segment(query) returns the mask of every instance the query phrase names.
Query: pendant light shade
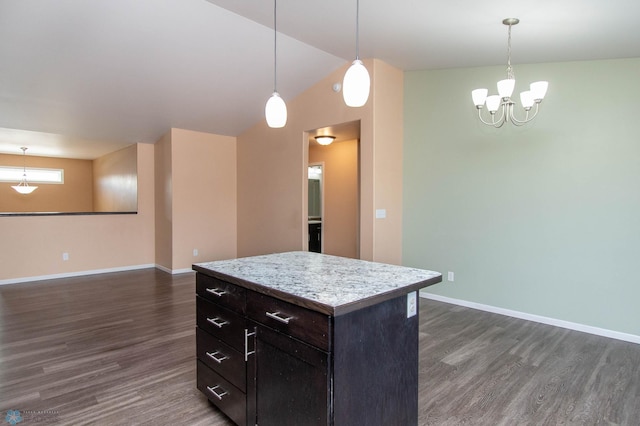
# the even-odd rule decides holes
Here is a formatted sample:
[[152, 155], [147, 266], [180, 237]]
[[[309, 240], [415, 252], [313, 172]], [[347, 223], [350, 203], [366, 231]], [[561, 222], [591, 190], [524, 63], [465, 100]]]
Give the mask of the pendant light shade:
[[360, 107], [367, 103], [370, 90], [370, 77], [368, 72], [361, 60], [356, 59], [346, 73], [343, 82], [343, 95], [345, 103], [351, 107]]
[[285, 126], [287, 121], [287, 110], [286, 105], [284, 101], [277, 92], [274, 92], [267, 102], [265, 108], [265, 115], [268, 126], [272, 128], [281, 128]]
[[281, 128], [285, 126], [287, 121], [287, 111], [286, 104], [277, 91], [277, 0], [274, 0], [274, 90], [272, 95], [267, 102], [265, 106], [265, 116], [268, 126], [272, 128]]
[[370, 77], [368, 72], [362, 61], [359, 58], [359, 0], [357, 0], [356, 17], [356, 58], [345, 74], [343, 81], [343, 97], [347, 106], [354, 107], [360, 107], [367, 103], [370, 90]]

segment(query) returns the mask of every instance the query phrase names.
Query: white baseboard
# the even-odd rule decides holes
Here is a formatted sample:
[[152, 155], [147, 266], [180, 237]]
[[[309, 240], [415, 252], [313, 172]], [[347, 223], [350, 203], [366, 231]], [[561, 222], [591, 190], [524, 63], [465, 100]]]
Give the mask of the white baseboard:
[[451, 298], [421, 291], [419, 296], [429, 299], [466, 307], [503, 315], [545, 324], [601, 336], [629, 342], [633, 343], [640, 344], [640, 336], [586, 325], [547, 317], [515, 311], [458, 299]]
[[193, 272], [195, 273], [192, 268], [174, 269], [170, 269], [161, 265], [156, 264], [155, 267], [158, 269], [162, 271], [173, 275], [178, 274]]
[[25, 277], [0, 280], [0, 285], [13, 284], [36, 281], [73, 277], [89, 275], [135, 270], [153, 268], [157, 266], [153, 264], [144, 264], [140, 265], [135, 265], [102, 269], [81, 271], [48, 275]]

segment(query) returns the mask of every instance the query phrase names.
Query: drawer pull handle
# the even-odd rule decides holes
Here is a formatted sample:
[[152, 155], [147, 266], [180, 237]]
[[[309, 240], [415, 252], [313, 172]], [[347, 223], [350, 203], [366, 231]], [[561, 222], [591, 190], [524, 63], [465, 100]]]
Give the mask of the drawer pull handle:
[[276, 312], [266, 312], [266, 316], [286, 324], [290, 323], [288, 322], [294, 317], [285, 317], [281, 316], [282, 314], [278, 311]]
[[207, 318], [207, 321], [219, 328], [221, 328], [225, 325], [230, 323], [229, 322], [220, 318], [216, 317], [217, 318]]
[[[214, 396], [220, 400], [222, 400], [223, 397], [229, 393], [223, 389], [220, 385], [215, 385], [217, 386], [211, 387], [207, 386], [207, 390], [209, 390]], [[223, 390], [221, 391], [223, 392], [219, 393], [215, 390], [218, 389]]]
[[214, 296], [220, 297], [228, 293], [224, 290], [222, 290], [218, 288], [206, 288], [206, 291], [210, 293], [216, 295]]
[[244, 358], [246, 363], [248, 360], [249, 355], [255, 354], [255, 337], [254, 340], [254, 349], [253, 351], [249, 351], [249, 337], [254, 336], [256, 335], [256, 331], [251, 332], [250, 333], [248, 329], [244, 329], [244, 339], [245, 349]]
[[229, 358], [229, 357], [225, 355], [218, 351], [211, 353], [210, 352], [206, 352], [206, 355], [215, 361], [219, 364], [223, 361]]

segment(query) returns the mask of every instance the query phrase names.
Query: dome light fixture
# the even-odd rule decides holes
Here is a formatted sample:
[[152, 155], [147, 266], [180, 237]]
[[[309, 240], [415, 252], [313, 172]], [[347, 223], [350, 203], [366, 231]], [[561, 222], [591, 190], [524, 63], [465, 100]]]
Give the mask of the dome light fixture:
[[359, 58], [359, 0], [356, 0], [356, 58], [345, 74], [342, 85], [343, 91], [343, 97], [347, 106], [354, 107], [360, 107], [366, 104], [369, 96], [370, 88], [370, 77], [368, 72], [362, 61]]
[[[519, 19], [515, 18], [506, 18], [501, 22], [508, 27], [507, 72], [507, 78], [497, 83], [498, 95], [492, 95], [488, 96], [488, 89], [484, 88], [476, 89], [472, 91], [472, 100], [478, 111], [478, 117], [482, 123], [498, 128], [508, 121], [517, 126], [520, 126], [534, 119], [538, 113], [539, 105], [545, 97], [548, 86], [548, 81], [539, 81], [530, 84], [530, 90], [519, 93], [522, 106], [525, 111], [525, 116], [522, 120], [515, 118], [514, 111], [515, 102], [511, 99], [515, 86], [515, 79], [511, 63], [511, 31], [513, 26], [519, 24]], [[482, 110], [485, 105], [490, 115], [490, 121], [485, 121], [482, 115]], [[531, 110], [535, 105], [535, 109], [533, 115], [529, 116]], [[502, 110], [498, 118], [495, 116], [498, 110]]]
[[315, 136], [315, 140], [321, 145], [326, 146], [331, 144], [336, 138], [335, 136], [321, 135], [323, 136]]
[[265, 108], [265, 116], [268, 126], [272, 128], [281, 128], [285, 126], [287, 121], [287, 111], [286, 104], [277, 91], [277, 18], [277, 0], [274, 0], [274, 92], [267, 102]]

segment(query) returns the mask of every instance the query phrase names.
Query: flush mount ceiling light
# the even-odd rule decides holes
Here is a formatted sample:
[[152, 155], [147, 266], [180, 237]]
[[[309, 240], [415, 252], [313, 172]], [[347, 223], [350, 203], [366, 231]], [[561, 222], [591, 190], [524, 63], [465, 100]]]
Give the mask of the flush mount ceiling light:
[[29, 186], [27, 181], [26, 170], [26, 153], [27, 147], [20, 147], [23, 152], [23, 175], [22, 179], [18, 185], [12, 186], [13, 189], [21, 194], [30, 194], [39, 187], [35, 186]]
[[361, 107], [367, 102], [370, 90], [370, 76], [365, 66], [359, 58], [359, 0], [356, 0], [357, 5], [356, 12], [356, 58], [345, 74], [342, 85], [343, 91], [343, 97], [347, 106], [354, 107]]
[[287, 121], [287, 111], [286, 104], [277, 91], [277, 26], [276, 28], [277, 21], [276, 17], [277, 7], [277, 0], [274, 0], [274, 92], [267, 102], [265, 108], [265, 115], [268, 126], [272, 128], [281, 128], [285, 126]]
[[315, 136], [315, 140], [321, 145], [330, 145], [336, 138], [337, 137], [331, 136]]
[[[547, 91], [548, 85], [548, 81], [540, 81], [531, 83], [530, 90], [526, 91], [520, 93], [521, 104], [525, 111], [525, 116], [523, 120], [517, 119], [514, 114], [514, 110], [515, 102], [511, 99], [515, 86], [515, 79], [511, 63], [511, 31], [513, 26], [519, 24], [519, 19], [515, 18], [507, 18], [502, 21], [503, 24], [508, 26], [507, 71], [507, 78], [497, 83], [498, 95], [487, 96], [489, 91], [485, 88], [477, 89], [472, 91], [472, 99], [478, 111], [478, 116], [482, 123], [498, 128], [508, 121], [517, 126], [522, 125], [534, 119], [538, 113], [539, 105], [542, 101]], [[490, 121], [485, 121], [482, 115], [482, 110], [485, 104], [490, 116]], [[530, 111], [535, 106], [534, 114], [530, 116]], [[501, 109], [499, 117], [496, 116], [497, 111]]]

